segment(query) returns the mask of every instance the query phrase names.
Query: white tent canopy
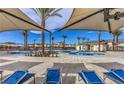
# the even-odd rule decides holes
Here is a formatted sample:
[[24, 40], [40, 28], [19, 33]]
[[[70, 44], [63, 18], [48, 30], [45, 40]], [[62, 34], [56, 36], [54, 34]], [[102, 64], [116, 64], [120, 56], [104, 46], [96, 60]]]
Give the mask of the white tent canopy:
[[[69, 29], [78, 30], [76, 29], [83, 30], [90, 30], [105, 31], [109, 31], [108, 24], [107, 22], [104, 22], [104, 14], [103, 10], [105, 9], [95, 8], [75, 8], [72, 15], [70, 19], [61, 30], [64, 29]], [[118, 20], [110, 19], [111, 32], [112, 31], [122, 28], [123, 26], [124, 28], [124, 17], [123, 17]], [[110, 15], [117, 13], [115, 12], [120, 12], [124, 13], [124, 8], [120, 8], [118, 9], [114, 9], [110, 11]]]
[[[19, 30], [17, 29], [22, 30], [35, 30], [42, 31], [40, 30], [44, 28], [42, 28], [36, 23], [23, 13], [20, 9], [16, 8], [0, 8], [0, 31], [13, 30]], [[44, 30], [48, 31], [45, 29], [44, 29]]]

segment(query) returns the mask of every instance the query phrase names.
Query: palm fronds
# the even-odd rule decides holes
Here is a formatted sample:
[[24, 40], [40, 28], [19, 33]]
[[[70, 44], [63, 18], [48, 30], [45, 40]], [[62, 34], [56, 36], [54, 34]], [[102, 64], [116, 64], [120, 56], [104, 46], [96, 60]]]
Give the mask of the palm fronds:
[[61, 9], [62, 11], [62, 8], [32, 8], [32, 9], [38, 16], [42, 17], [43, 13], [45, 17], [45, 21], [46, 20], [50, 17], [53, 16], [62, 17], [62, 15], [58, 13]]

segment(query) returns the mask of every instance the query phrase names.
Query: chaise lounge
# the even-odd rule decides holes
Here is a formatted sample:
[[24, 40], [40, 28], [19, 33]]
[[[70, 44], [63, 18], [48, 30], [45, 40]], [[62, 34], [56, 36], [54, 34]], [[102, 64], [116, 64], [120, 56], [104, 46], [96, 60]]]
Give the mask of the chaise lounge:
[[30, 73], [27, 71], [18, 70], [16, 71], [5, 79], [0, 83], [5, 84], [22, 84], [31, 78], [34, 78], [34, 84], [35, 82], [35, 75], [32, 73]]
[[83, 81], [87, 84], [104, 84], [104, 81], [97, 75], [95, 71], [88, 71], [90, 70], [86, 71], [82, 70], [84, 71], [79, 72], [79, 76], [80, 76], [82, 80], [83, 78]]
[[104, 75], [105, 75], [105, 79], [108, 78], [116, 82], [116, 83], [123, 84], [124, 84], [124, 70], [120, 69], [112, 69], [108, 72], [105, 72]]
[[61, 84], [62, 80], [61, 77], [61, 73], [60, 69], [53, 68], [49, 68], [48, 67], [47, 72], [44, 83], [47, 84]]

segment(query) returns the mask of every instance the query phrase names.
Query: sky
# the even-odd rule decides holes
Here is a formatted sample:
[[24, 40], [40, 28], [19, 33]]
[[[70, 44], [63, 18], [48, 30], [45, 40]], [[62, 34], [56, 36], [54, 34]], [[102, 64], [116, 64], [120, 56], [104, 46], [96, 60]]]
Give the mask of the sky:
[[[77, 37], [85, 37], [90, 39], [91, 40], [97, 40], [97, 35], [98, 35], [96, 31], [79, 30], [65, 30], [58, 32], [53, 29], [57, 29], [63, 27], [63, 26], [68, 20], [69, 19], [73, 9], [69, 8], [65, 8], [61, 10], [60, 9], [59, 14], [60, 14], [64, 17], [61, 18], [57, 17], [51, 17], [47, 19], [46, 24], [46, 28], [51, 31], [53, 32], [53, 36], [55, 37], [55, 41], [54, 41], [55, 43], [60, 42], [64, 41], [63, 40], [61, 37], [62, 35], [66, 35], [68, 37], [66, 41], [66, 43], [70, 44], [74, 44], [77, 43]], [[12, 31], [0, 32], [0, 43], [9, 42], [22, 43], [23, 45], [24, 41], [23, 32], [22, 30], [14, 30], [16, 31]], [[29, 33], [28, 39], [28, 43], [30, 44], [34, 42], [35, 39], [36, 43], [41, 43], [41, 32], [31, 31]], [[26, 9], [25, 8], [21, 9], [21, 10], [36, 22], [39, 24], [41, 23], [40, 17], [34, 12], [30, 9]], [[111, 34], [106, 32], [102, 32], [101, 35], [101, 40], [105, 40], [112, 39], [112, 35]], [[45, 33], [45, 42], [48, 43], [49, 43], [49, 34], [47, 33]], [[123, 34], [118, 38], [123, 39], [124, 39], [124, 34]]]
[[[64, 41], [63, 40], [61, 37], [62, 35], [66, 35], [68, 37], [66, 41], [66, 43], [70, 44], [74, 44], [77, 43], [77, 39], [78, 35], [80, 37], [85, 37], [90, 39], [91, 40], [97, 40], [97, 35], [98, 35], [96, 31], [91, 31], [75, 30], [63, 30], [65, 31], [58, 32], [54, 32], [53, 35], [55, 37], [55, 41], [54, 41], [55, 43], [60, 42]], [[6, 42], [12, 42], [21, 43], [23, 44], [24, 39], [22, 31], [16, 30], [18, 31], [11, 31], [11, 33], [9, 32], [1, 32], [0, 35], [0, 41], [1, 43]], [[34, 42], [35, 39], [36, 41], [36, 43], [41, 43], [41, 34], [38, 34], [30, 32], [29, 31], [28, 42], [30, 44]], [[102, 32], [101, 35], [101, 40], [107, 40], [112, 39], [112, 35], [106, 32]], [[45, 42], [48, 43], [49, 43], [49, 34], [47, 33], [45, 33]], [[124, 35], [122, 35], [118, 38], [123, 39], [124, 39]]]

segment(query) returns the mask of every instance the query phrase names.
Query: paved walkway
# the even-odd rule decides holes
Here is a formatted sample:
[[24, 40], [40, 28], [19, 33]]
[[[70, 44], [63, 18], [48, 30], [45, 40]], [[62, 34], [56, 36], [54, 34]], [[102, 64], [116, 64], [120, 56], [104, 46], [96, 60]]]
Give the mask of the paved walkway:
[[[103, 72], [108, 71], [112, 66], [124, 68], [124, 52], [109, 52], [105, 54], [107, 55], [99, 56], [76, 56], [63, 53], [61, 53], [60, 52], [59, 57], [28, 57], [23, 55], [19, 55], [3, 56], [0, 57], [0, 69], [3, 69], [4, 71], [4, 78], [10, 74], [16, 69], [26, 69], [36, 74], [36, 83], [39, 84], [43, 83], [44, 78], [47, 68], [53, 68], [53, 67], [57, 68], [61, 68], [62, 72], [62, 83], [65, 84], [75, 84], [84, 83], [83, 81], [79, 81], [78, 79], [78, 75], [77, 73], [82, 70], [95, 70], [102, 79], [103, 77]], [[108, 79], [104, 82], [107, 83], [116, 83], [111, 80]], [[34, 80], [29, 80], [29, 81], [25, 83], [32, 83], [33, 81]]]

